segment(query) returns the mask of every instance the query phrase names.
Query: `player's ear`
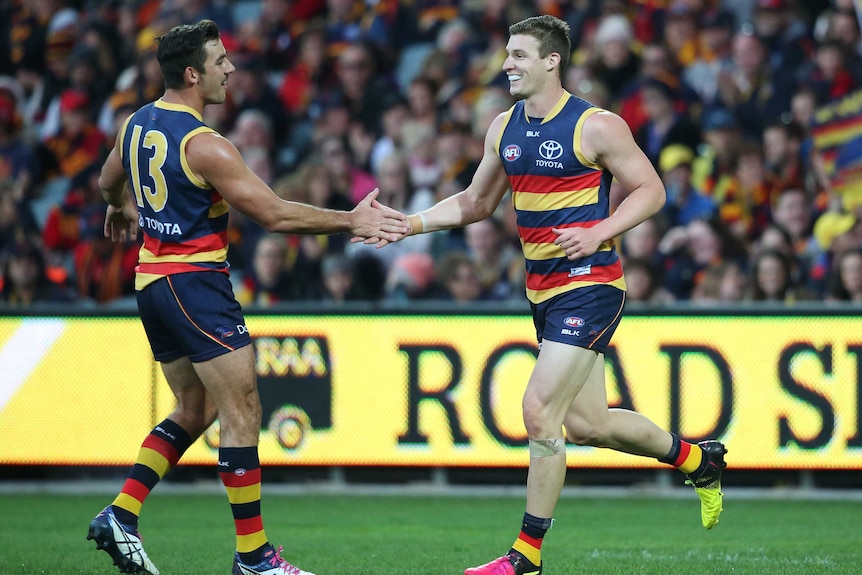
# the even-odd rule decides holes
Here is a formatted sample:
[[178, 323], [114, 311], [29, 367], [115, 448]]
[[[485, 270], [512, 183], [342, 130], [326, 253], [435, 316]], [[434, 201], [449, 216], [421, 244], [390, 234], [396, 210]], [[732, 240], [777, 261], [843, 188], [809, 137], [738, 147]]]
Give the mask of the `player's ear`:
[[553, 52], [548, 56], [548, 66], [547, 71], [551, 71], [560, 65], [561, 58], [559, 53]]
[[191, 66], [187, 66], [184, 72], [185, 78], [187, 83], [194, 84], [198, 83], [200, 74], [195, 68]]

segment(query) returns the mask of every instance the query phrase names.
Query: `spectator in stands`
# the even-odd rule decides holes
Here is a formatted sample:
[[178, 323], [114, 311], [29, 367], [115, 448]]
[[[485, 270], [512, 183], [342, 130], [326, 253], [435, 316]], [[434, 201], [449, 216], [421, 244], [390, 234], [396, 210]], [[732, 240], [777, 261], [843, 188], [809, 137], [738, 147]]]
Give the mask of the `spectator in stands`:
[[243, 49], [259, 55], [270, 70], [282, 71], [291, 63], [297, 40], [312, 20], [323, 17], [325, 9], [325, 0], [305, 0], [298, 2], [291, 0], [267, 0], [259, 2], [260, 10], [254, 17], [245, 19], [238, 24], [237, 37], [238, 44]]
[[476, 265], [482, 288], [491, 298], [501, 300], [520, 298], [523, 296], [525, 287], [521, 282], [523, 278], [524, 260], [518, 249], [514, 246], [505, 233], [502, 222], [495, 216], [465, 226], [464, 235], [468, 253]]
[[[75, 45], [76, 37], [74, 26], [70, 24], [55, 28], [49, 26], [45, 53], [45, 69], [43, 87], [41, 95], [41, 101], [37, 103], [38, 108], [34, 113], [41, 127], [50, 106], [70, 85], [69, 78], [69, 57]], [[51, 135], [40, 131], [40, 138], [44, 140]]]
[[164, 84], [157, 58], [157, 45], [155, 41], [156, 31], [151, 28], [145, 28], [136, 35], [134, 43], [135, 56], [134, 63], [122, 71], [116, 82], [115, 92], [109, 97], [99, 116], [99, 127], [107, 134], [108, 127], [114, 123], [116, 112], [120, 107], [127, 106], [133, 110], [147, 102], [157, 99], [164, 92]]
[[702, 274], [706, 268], [723, 261], [733, 262], [743, 266], [746, 259], [746, 246], [731, 234], [727, 226], [716, 217], [705, 220], [694, 220], [684, 227], [671, 228], [665, 235], [659, 245], [659, 251], [670, 259], [663, 285], [678, 299], [689, 299], [694, 289], [703, 279]]
[[417, 76], [412, 79], [408, 87], [407, 96], [411, 121], [424, 123], [433, 128], [437, 127], [439, 123], [437, 104], [437, 98], [438, 86], [431, 78], [424, 76]]
[[735, 20], [732, 13], [721, 9], [711, 9], [702, 16], [699, 38], [700, 46], [696, 58], [685, 67], [682, 75], [684, 81], [696, 91], [701, 101], [706, 104], [713, 105], [717, 102], [720, 78], [731, 71], [733, 65], [731, 53], [731, 46], [735, 25]]
[[[853, 0], [845, 0], [846, 7], [840, 6], [841, 2], [832, 2], [834, 9], [828, 9], [822, 12], [820, 17], [825, 18], [825, 29], [822, 37], [817, 40], [831, 39], [839, 42], [842, 46], [851, 68], [857, 71], [862, 55], [862, 38], [860, 38], [860, 25]], [[819, 21], [814, 24], [815, 33], [816, 35]]]
[[790, 259], [780, 251], [765, 250], [755, 257], [751, 267], [750, 276], [750, 285], [746, 299], [753, 301], [765, 301], [790, 303], [811, 298], [804, 289], [794, 283], [792, 273], [792, 264]]
[[790, 235], [795, 253], [799, 259], [804, 269], [810, 269], [821, 250], [812, 235], [814, 212], [811, 200], [802, 188], [789, 188], [776, 195], [772, 200], [772, 221], [787, 231]]
[[437, 128], [426, 123], [414, 121], [410, 119], [402, 127], [401, 139], [403, 146], [403, 154], [407, 163], [411, 181], [419, 188], [433, 188], [441, 178], [443, 171], [443, 167], [438, 159], [436, 140]]
[[[419, 188], [414, 185], [408, 160], [403, 154], [396, 151], [383, 159], [375, 175], [376, 180], [379, 184], [380, 191], [378, 199], [381, 203], [403, 213], [412, 213], [416, 210], [422, 211], [433, 205], [435, 201], [434, 192], [427, 188]], [[359, 253], [368, 253], [377, 256], [389, 269], [402, 254], [416, 252], [429, 254], [434, 235], [417, 235], [405, 239], [382, 250], [361, 243], [349, 244], [346, 248], [347, 253], [354, 256]]]
[[790, 101], [795, 85], [793, 76], [775, 75], [770, 67], [767, 49], [762, 38], [742, 31], [736, 34], [733, 40], [732, 49], [733, 66], [730, 72], [722, 74], [719, 80], [719, 105], [732, 111], [739, 121], [744, 135], [758, 140], [765, 125], [780, 118], [782, 114], [790, 110]]
[[293, 278], [287, 268], [287, 246], [284, 235], [279, 234], [266, 234], [257, 241], [251, 267], [244, 275], [236, 294], [237, 301], [244, 306], [255, 305], [263, 307], [267, 307], [275, 303], [295, 299], [298, 292], [298, 278]]
[[[651, 112], [655, 112], [655, 102], [650, 102], [649, 110], [644, 97], [647, 91], [661, 90], [663, 94], [669, 94], [672, 103], [671, 110], [674, 116], [679, 116], [691, 122], [689, 106], [697, 100], [697, 93], [680, 78], [680, 69], [673, 55], [665, 44], [652, 43], [644, 46], [641, 53], [639, 75], [625, 84], [618, 105], [620, 115], [626, 120], [635, 135], [641, 131], [645, 123], [652, 118]], [[699, 140], [696, 128], [690, 127], [691, 134], [678, 134], [677, 137], [692, 144]], [[589, 97], [585, 99], [595, 104]]]
[[788, 122], [779, 121], [768, 124], [763, 130], [762, 139], [762, 147], [767, 178], [773, 193], [791, 187], [799, 187], [805, 184], [806, 178], [802, 157], [802, 147], [805, 136], [803, 128], [796, 121]]
[[848, 301], [857, 303], [862, 302], [862, 247], [856, 246], [841, 253], [831, 271], [829, 280], [830, 288], [826, 300], [836, 302]]
[[808, 57], [811, 51], [811, 39], [805, 23], [798, 17], [794, 15], [788, 0], [756, 0], [752, 16], [753, 33], [762, 39], [766, 51], [767, 62], [778, 83], [786, 85], [787, 78], [791, 78]]
[[257, 56], [247, 53], [241, 53], [233, 56], [232, 61], [236, 67], [236, 71], [231, 75], [230, 93], [232, 105], [232, 114], [238, 115], [247, 110], [258, 110], [268, 118], [271, 125], [272, 143], [280, 144], [286, 137], [288, 125], [288, 118], [281, 100], [275, 90], [271, 86], [267, 78], [267, 70], [263, 61]]
[[4, 304], [16, 307], [27, 307], [40, 303], [47, 303], [68, 302], [74, 300], [74, 294], [51, 282], [45, 273], [44, 260], [38, 244], [24, 239], [6, 247], [0, 254], [0, 299]]
[[345, 46], [337, 57], [336, 70], [338, 85], [336, 92], [345, 103], [352, 119], [358, 120], [371, 132], [377, 132], [386, 96], [396, 88], [378, 72], [378, 64], [375, 51], [368, 43], [353, 41]]
[[814, 58], [797, 71], [798, 84], [803, 85], [814, 93], [818, 105], [823, 105], [846, 96], [860, 86], [860, 69], [850, 68], [845, 47], [838, 40], [826, 39], [816, 45], [814, 52]]
[[74, 275], [78, 297], [97, 304], [106, 304], [122, 298], [134, 295], [135, 268], [138, 262], [139, 243], [130, 241], [124, 242], [115, 242], [104, 236], [104, 209], [99, 211], [91, 211], [83, 213], [81, 236], [72, 252]]
[[650, 260], [630, 257], [625, 260], [624, 267], [626, 282], [626, 301], [647, 303], [666, 304], [674, 300], [673, 295], [661, 285], [661, 272], [655, 268]]
[[698, 304], [727, 303], [739, 302], [744, 300], [746, 293], [747, 279], [739, 263], [734, 261], [720, 261], [709, 266], [703, 271], [700, 282], [694, 287], [691, 296], [691, 301]]
[[388, 98], [381, 117], [381, 134], [374, 144], [370, 156], [370, 167], [372, 171], [376, 172], [382, 159], [396, 151], [403, 151], [402, 129], [409, 117], [409, 108], [406, 98], [399, 95], [393, 95]]
[[739, 121], [731, 111], [725, 108], [705, 108], [702, 115], [701, 126], [704, 145], [698, 148], [698, 155], [692, 162], [694, 186], [712, 199], [716, 204], [721, 203], [732, 178], [738, 148], [741, 141], [741, 133]]
[[350, 300], [356, 299], [355, 288], [355, 271], [353, 261], [341, 254], [330, 254], [323, 258], [321, 267], [323, 291], [321, 299], [326, 302], [342, 304]]
[[326, 39], [330, 55], [336, 57], [352, 43], [359, 41], [364, 41], [377, 48], [385, 48], [389, 43], [389, 33], [385, 19], [375, 11], [367, 9], [364, 0], [326, 0]]
[[42, 179], [41, 163], [34, 149], [25, 139], [23, 119], [18, 109], [16, 96], [11, 89], [0, 88], [0, 179], [7, 179], [14, 183], [15, 189], [14, 193], [19, 202], [32, 197], [32, 186]]
[[107, 139], [92, 120], [91, 102], [85, 93], [76, 89], [68, 89], [62, 93], [60, 100], [61, 122], [61, 129], [59, 133], [45, 141], [44, 145], [48, 151], [57, 174], [67, 178], [73, 178], [91, 164], [106, 156]]
[[61, 117], [62, 95], [72, 90], [85, 94], [92, 112], [98, 111], [110, 94], [111, 86], [108, 82], [107, 73], [100, 69], [96, 52], [92, 49], [85, 46], [75, 47], [67, 61], [68, 73], [68, 88], [56, 98], [50, 102], [40, 132], [41, 139], [46, 140], [58, 134], [61, 130], [62, 122]]
[[334, 136], [326, 136], [318, 143], [317, 152], [321, 162], [329, 172], [331, 181], [337, 193], [349, 199], [355, 205], [378, 185], [372, 175], [355, 165], [351, 152], [348, 148], [344, 139]]
[[688, 66], [697, 59], [699, 48], [699, 30], [698, 26], [700, 15], [694, 4], [686, 0], [670, 0], [664, 14], [665, 18], [662, 36], [663, 41], [668, 47], [678, 63], [684, 67]]
[[692, 163], [694, 156], [692, 149], [682, 144], [672, 144], [662, 149], [658, 162], [659, 172], [665, 185], [666, 193], [666, 203], [661, 213], [670, 226], [684, 226], [696, 219], [707, 219], [717, 212], [717, 208], [713, 200], [694, 187], [692, 180]]
[[294, 122], [309, 119], [309, 106], [321, 91], [327, 72], [327, 67], [325, 31], [322, 22], [318, 20], [310, 23], [298, 39], [299, 45], [296, 56], [282, 77], [278, 92], [279, 97], [285, 110]]
[[38, 237], [39, 229], [35, 220], [24, 197], [18, 191], [15, 182], [10, 179], [0, 179], [0, 251], [15, 244], [16, 242]]
[[483, 289], [475, 262], [464, 251], [451, 251], [443, 255], [438, 264], [436, 273], [438, 290], [435, 294], [435, 298], [462, 304], [466, 304], [489, 299]]
[[686, 114], [678, 114], [675, 110], [676, 95], [672, 88], [665, 83], [657, 79], [646, 79], [641, 87], [642, 100], [646, 118], [645, 122], [635, 135], [635, 140], [653, 164], [658, 167], [659, 155], [664, 147], [673, 144], [680, 144], [692, 149], [697, 148], [700, 142], [698, 131]]
[[430, 255], [426, 253], [413, 251], [399, 254], [394, 260], [388, 270], [386, 278], [386, 300], [396, 302], [430, 299], [436, 290], [434, 262]]
[[593, 45], [589, 53], [589, 63], [591, 75], [607, 87], [610, 95], [610, 99], [613, 103], [618, 100], [626, 83], [637, 74], [640, 66], [640, 59], [635, 51], [634, 34], [630, 21], [623, 14], [611, 14], [601, 18], [593, 38]]
[[629, 258], [649, 261], [651, 266], [659, 273], [664, 273], [664, 260], [658, 248], [660, 242], [669, 224], [662, 215], [656, 215], [640, 223], [624, 233], [620, 239], [620, 257], [624, 264]]

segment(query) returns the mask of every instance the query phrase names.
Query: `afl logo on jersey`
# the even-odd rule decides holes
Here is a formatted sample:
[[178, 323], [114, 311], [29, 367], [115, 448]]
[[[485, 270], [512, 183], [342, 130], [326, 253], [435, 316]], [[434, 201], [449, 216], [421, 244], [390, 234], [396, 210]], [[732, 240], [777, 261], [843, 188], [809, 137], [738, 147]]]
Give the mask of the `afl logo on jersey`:
[[582, 318], [573, 316], [569, 316], [564, 319], [563, 323], [568, 326], [575, 327], [579, 327], [583, 326], [585, 322]]
[[504, 149], [503, 156], [505, 160], [511, 162], [517, 160], [521, 155], [521, 149], [518, 145], [514, 144], [510, 144]]

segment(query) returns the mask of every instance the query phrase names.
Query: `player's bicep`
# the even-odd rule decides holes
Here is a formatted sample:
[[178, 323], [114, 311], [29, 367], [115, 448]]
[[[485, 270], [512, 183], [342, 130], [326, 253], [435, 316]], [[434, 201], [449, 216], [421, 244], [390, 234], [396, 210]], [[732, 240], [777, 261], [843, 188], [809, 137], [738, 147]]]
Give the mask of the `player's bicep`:
[[237, 149], [226, 139], [216, 134], [202, 134], [191, 139], [187, 144], [186, 153], [190, 168], [217, 191], [231, 206], [259, 222], [273, 210], [273, 205], [281, 201], [270, 189], [245, 163]]
[[503, 125], [503, 113], [492, 122], [485, 139], [483, 156], [470, 184], [465, 191], [472, 204], [480, 210], [482, 217], [486, 217], [492, 213], [499, 203], [510, 185], [497, 150], [497, 141]]
[[638, 147], [628, 126], [622, 118], [609, 112], [602, 112], [593, 115], [585, 121], [582, 136], [582, 149], [587, 157], [609, 171], [621, 185], [625, 193], [644, 185], [658, 185], [660, 181], [655, 169], [643, 151]]
[[123, 168], [118, 146], [114, 146], [105, 161], [100, 172], [99, 181], [99, 185], [102, 190], [111, 192], [115, 192], [124, 186], [127, 180], [126, 174]]

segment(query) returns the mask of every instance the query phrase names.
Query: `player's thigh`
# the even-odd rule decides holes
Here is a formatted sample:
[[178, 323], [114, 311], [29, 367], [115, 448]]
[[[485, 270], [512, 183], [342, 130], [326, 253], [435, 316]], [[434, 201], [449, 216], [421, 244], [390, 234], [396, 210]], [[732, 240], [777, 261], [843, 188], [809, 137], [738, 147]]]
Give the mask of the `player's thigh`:
[[605, 374], [604, 355], [600, 354], [581, 389], [567, 410], [564, 421], [567, 437], [576, 443], [587, 442], [600, 431], [607, 416], [608, 410]]
[[236, 412], [259, 411], [259, 401], [257, 393], [256, 378], [254, 367], [254, 353], [252, 345], [245, 347], [220, 355], [205, 361], [193, 363], [194, 368], [201, 381], [214, 402], [222, 418]]
[[592, 370], [598, 355], [595, 351], [576, 346], [547, 340], [542, 342], [541, 348], [524, 396], [524, 410], [540, 409], [554, 422], [562, 422], [563, 417], [585, 384]]

